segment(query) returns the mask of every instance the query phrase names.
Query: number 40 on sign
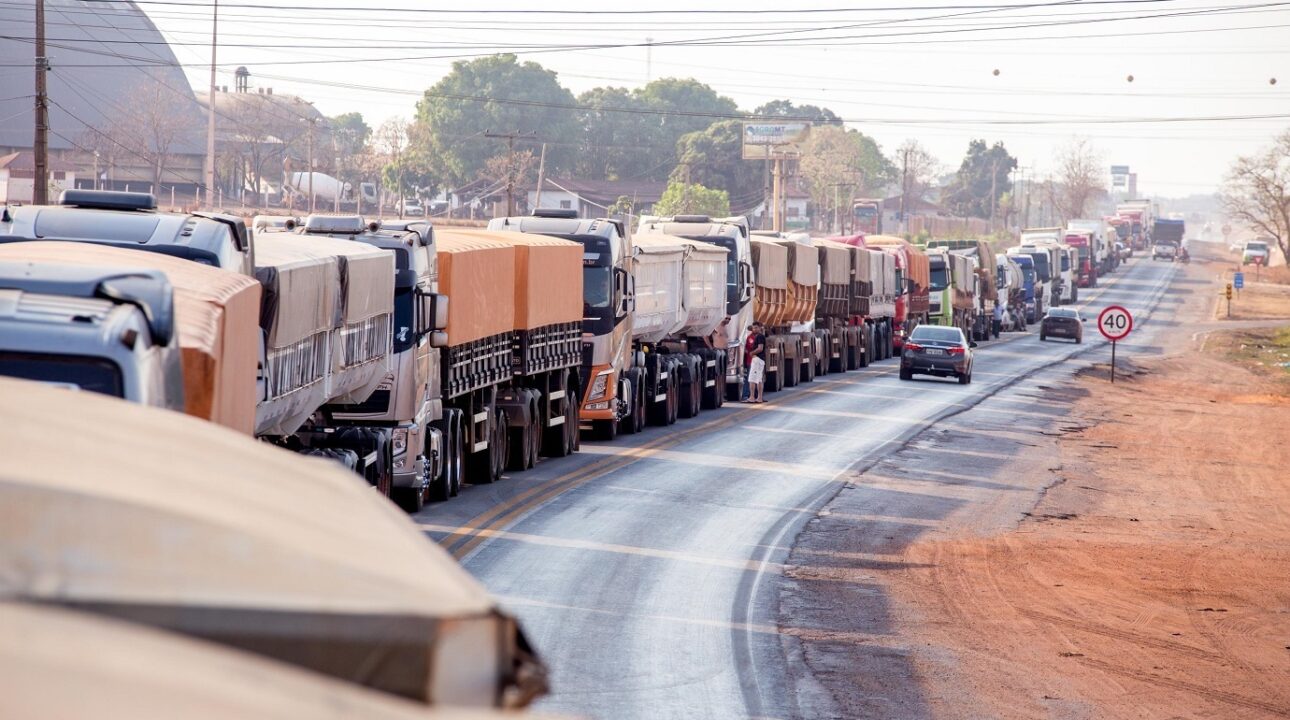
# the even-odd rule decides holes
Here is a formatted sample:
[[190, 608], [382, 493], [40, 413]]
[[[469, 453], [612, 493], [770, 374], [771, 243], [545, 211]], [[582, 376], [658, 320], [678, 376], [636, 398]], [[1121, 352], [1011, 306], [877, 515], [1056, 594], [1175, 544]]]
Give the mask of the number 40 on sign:
[[1116, 342], [1125, 338], [1133, 330], [1133, 319], [1131, 314], [1126, 308], [1116, 305], [1107, 306], [1099, 315], [1097, 323], [1099, 331], [1112, 343], [1111, 374], [1111, 380], [1113, 384], [1115, 377], [1115, 366]]

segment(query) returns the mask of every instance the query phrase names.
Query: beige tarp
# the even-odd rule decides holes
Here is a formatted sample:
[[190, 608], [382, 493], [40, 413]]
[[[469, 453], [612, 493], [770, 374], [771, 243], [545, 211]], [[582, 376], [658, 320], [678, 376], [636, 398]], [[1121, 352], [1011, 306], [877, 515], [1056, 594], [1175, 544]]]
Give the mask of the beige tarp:
[[343, 292], [340, 296], [344, 323], [350, 324], [393, 312], [395, 262], [393, 253], [365, 243], [316, 235], [288, 235], [283, 238], [283, 243], [297, 245], [302, 249], [338, 257]]
[[260, 322], [268, 334], [268, 346], [272, 348], [285, 347], [323, 331], [337, 327], [342, 319], [339, 302], [339, 266], [335, 257], [303, 246], [298, 237], [288, 233], [269, 233], [256, 236], [255, 255], [256, 276], [264, 287], [264, 303]]
[[[541, 669], [527, 652], [513, 620], [501, 613], [485, 591], [400, 510], [359, 477], [328, 460], [303, 457], [200, 420], [97, 395], [0, 378], [0, 554], [0, 595], [103, 614], [215, 641], [396, 694], [437, 704], [490, 705], [504, 690], [524, 694], [508, 677], [531, 692], [541, 685]], [[61, 432], [72, 421], [80, 431]]]
[[581, 322], [583, 315], [582, 244], [533, 233], [497, 232], [441, 228], [436, 230], [436, 238], [463, 236], [505, 243], [515, 248], [515, 330], [530, 330], [549, 325]]
[[658, 234], [644, 234], [632, 238], [634, 252], [633, 273], [635, 285], [635, 310], [632, 317], [633, 337], [641, 342], [657, 342], [680, 330], [686, 324], [686, 312], [684, 306], [684, 258], [687, 244], [679, 238]]
[[485, 710], [435, 709], [218, 645], [107, 618], [41, 605], [9, 601], [0, 603], [0, 677], [4, 677], [4, 692], [0, 694], [0, 718], [57, 718], [61, 720], [98, 720], [120, 718], [135, 720], [448, 720], [501, 720], [518, 716]]
[[850, 247], [828, 241], [818, 241], [817, 246], [820, 251], [822, 271], [822, 282], [829, 284], [847, 284], [851, 283], [852, 267]]
[[439, 291], [449, 297], [447, 332], [449, 345], [454, 346], [513, 331], [515, 325], [515, 274], [516, 252], [512, 245], [468, 235], [436, 232], [436, 243], [439, 271]]
[[166, 275], [174, 289], [178, 338], [182, 356], [186, 412], [250, 435], [254, 428], [256, 400], [256, 368], [258, 360], [258, 321], [260, 306], [260, 285], [252, 278], [159, 253], [82, 243], [58, 242], [30, 242], [0, 245], [0, 259], [60, 264], [159, 270]]
[[786, 289], [788, 281], [788, 249], [773, 240], [753, 237], [750, 241], [755, 268], [756, 284], [760, 286], [776, 289]]

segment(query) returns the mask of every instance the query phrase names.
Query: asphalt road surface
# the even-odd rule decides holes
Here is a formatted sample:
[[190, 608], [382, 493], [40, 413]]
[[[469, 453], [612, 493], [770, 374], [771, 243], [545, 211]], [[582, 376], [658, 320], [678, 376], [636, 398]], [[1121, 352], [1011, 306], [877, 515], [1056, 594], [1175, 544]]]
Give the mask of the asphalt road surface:
[[[580, 455], [544, 463], [490, 486], [468, 487], [458, 499], [423, 510], [415, 519], [522, 620], [531, 640], [552, 669], [552, 693], [537, 709], [594, 718], [826, 717], [836, 712], [823, 692], [813, 696], [798, 640], [829, 631], [786, 623], [800, 608], [782, 606], [804, 569], [787, 562], [800, 531], [857, 471], [876, 464], [937, 423], [971, 424], [979, 403], [1026, 380], [1068, 377], [1074, 365], [1106, 357], [1106, 344], [1095, 328], [1096, 313], [1108, 303], [1126, 304], [1144, 324], [1120, 349], [1120, 353], [1160, 352], [1152, 343], [1152, 329], [1169, 323], [1180, 288], [1167, 294], [1177, 266], [1140, 258], [1122, 267], [1097, 289], [1082, 291], [1080, 307], [1088, 317], [1084, 344], [1038, 341], [1037, 328], [978, 347], [972, 385], [928, 378], [899, 382], [894, 359], [770, 395], [762, 406], [731, 405], [668, 428], [656, 428], [609, 443], [583, 443]], [[932, 493], [903, 492], [885, 495], [880, 516], [851, 518], [855, 523], [894, 521], [915, 529], [946, 520], [946, 497]], [[960, 487], [953, 503], [972, 501], [961, 493], [988, 495], [1009, 486], [1003, 481]], [[1000, 522], [1016, 519], [1017, 502], [981, 504], [983, 513], [998, 513]], [[1007, 406], [1025, 414], [1025, 402], [1041, 403], [1033, 394], [1010, 397]], [[853, 597], [857, 607], [882, 600], [858, 591]]]

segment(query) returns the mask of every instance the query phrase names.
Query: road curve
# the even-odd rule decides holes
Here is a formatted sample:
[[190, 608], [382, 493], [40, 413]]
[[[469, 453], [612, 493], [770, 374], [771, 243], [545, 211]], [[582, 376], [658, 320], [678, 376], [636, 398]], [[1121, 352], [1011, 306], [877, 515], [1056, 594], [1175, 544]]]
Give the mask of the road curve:
[[[927, 427], [966, 410], [1022, 377], [1040, 373], [1076, 355], [1100, 354], [1103, 343], [1090, 319], [1084, 345], [1039, 342], [1036, 333], [1012, 335], [978, 348], [972, 386], [937, 380], [899, 382], [894, 359], [857, 372], [829, 376], [771, 396], [771, 403], [759, 406], [732, 405], [669, 428], [657, 428], [610, 443], [583, 443], [579, 456], [550, 461], [493, 485], [467, 488], [459, 499], [429, 507], [414, 518], [521, 619], [532, 641], [552, 668], [553, 693], [537, 709], [597, 718], [795, 717], [811, 714], [793, 698], [787, 666], [801, 659], [785, 656], [776, 616], [776, 597], [786, 569], [783, 563], [799, 529], [833, 496], [852, 472], [873, 463]], [[1175, 274], [1174, 265], [1135, 260], [1081, 300], [1087, 315], [1110, 303], [1124, 304], [1143, 319], [1158, 305]]]

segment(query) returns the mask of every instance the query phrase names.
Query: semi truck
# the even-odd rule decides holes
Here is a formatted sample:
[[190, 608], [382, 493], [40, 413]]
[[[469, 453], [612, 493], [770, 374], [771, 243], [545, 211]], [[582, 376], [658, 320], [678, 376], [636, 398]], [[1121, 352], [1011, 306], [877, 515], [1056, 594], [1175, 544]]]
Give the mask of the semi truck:
[[364, 206], [378, 212], [380, 198], [376, 183], [362, 182], [356, 192], [351, 184], [321, 172], [297, 172], [288, 172], [284, 186], [284, 205], [300, 209], [308, 209], [310, 205], [310, 194], [312, 190], [315, 209], [362, 213]]
[[987, 340], [990, 333], [991, 322], [995, 303], [999, 301], [996, 253], [988, 242], [980, 240], [962, 239], [929, 240], [927, 247], [929, 251], [938, 248], [944, 248], [955, 254], [975, 259], [976, 287], [974, 298], [973, 321], [971, 327], [971, 337], [976, 340]]
[[581, 427], [601, 438], [612, 438], [619, 432], [637, 433], [647, 424], [668, 425], [705, 407], [715, 407], [725, 401], [726, 352], [705, 343], [725, 316], [728, 281], [726, 249], [716, 244], [658, 233], [643, 233], [637, 242], [628, 236], [624, 223], [615, 219], [580, 220], [574, 210], [538, 209], [532, 217], [495, 218], [489, 225], [491, 231], [546, 234], [582, 244], [583, 292], [582, 352], [583, 387]]
[[1026, 331], [1026, 286], [1021, 266], [1012, 258], [1005, 255], [996, 255], [998, 302], [1004, 303], [1004, 327], [1018, 331]]
[[1023, 317], [1026, 324], [1037, 322], [1042, 319], [1042, 300], [1044, 293], [1044, 288], [1042, 283], [1038, 278], [1035, 268], [1035, 260], [1030, 254], [1012, 251], [1016, 248], [1007, 250], [1006, 257], [1017, 265], [1021, 271], [1024, 300], [1024, 310]]
[[[1094, 254], [1096, 243], [1091, 231], [1082, 231], [1068, 230], [1064, 238], [1064, 243], [1076, 251], [1075, 266], [1076, 283], [1077, 287], [1093, 288], [1097, 286], [1100, 273]], [[1077, 289], [1075, 297], [1077, 299]]]
[[[251, 278], [156, 253], [82, 243], [37, 241], [0, 244], [0, 262], [30, 267], [24, 273], [50, 274], [45, 268], [58, 268], [53, 274], [67, 281], [78, 275], [99, 276], [97, 283], [80, 286], [94, 291], [92, 304], [109, 303], [113, 309], [107, 313], [84, 313], [84, 319], [62, 328], [78, 301], [71, 283], [50, 288], [69, 309], [68, 316], [26, 317], [22, 333], [12, 323], [23, 315], [30, 296], [8, 304], [0, 340], [7, 353], [17, 352], [21, 342], [27, 357], [20, 365], [12, 356], [0, 375], [22, 375], [20, 369], [51, 382], [101, 390], [136, 403], [171, 408], [251, 436], [254, 430], [260, 285]], [[161, 282], [173, 288], [173, 326], [179, 353], [177, 358], [135, 327], [127, 332], [110, 329], [123, 321], [116, 316], [144, 313], [143, 324], [150, 325], [163, 319], [149, 320], [139, 299], [130, 299], [142, 289]], [[182, 399], [172, 383], [163, 380], [182, 366]], [[159, 286], [152, 304], [167, 302]], [[122, 336], [135, 337], [133, 347], [117, 340]], [[161, 307], [147, 311], [156, 316]], [[103, 384], [94, 378], [111, 378]], [[0, 286], [15, 282], [7, 278]]]
[[975, 339], [980, 329], [980, 312], [978, 307], [979, 283], [977, 259], [953, 252], [948, 247], [929, 249], [927, 255], [930, 265], [931, 285], [929, 289], [929, 321], [934, 324], [959, 327], [966, 336]]
[[1092, 240], [1092, 258], [1100, 275], [1109, 275], [1119, 264], [1120, 260], [1119, 255], [1114, 249], [1115, 236], [1110, 238], [1105, 221], [1086, 219], [1076, 219], [1068, 222], [1066, 230], [1077, 232], [1088, 232]]
[[775, 233], [753, 233], [751, 245], [758, 285], [754, 305], [754, 319], [766, 326], [766, 371], [765, 390], [772, 392], [814, 379], [823, 350], [814, 332], [815, 313], [819, 290], [819, 251], [805, 234], [794, 234], [791, 239]]
[[1185, 221], [1181, 219], [1169, 219], [1161, 218], [1154, 220], [1151, 233], [1152, 242], [1169, 242], [1181, 248], [1185, 235]]
[[862, 239], [867, 248], [880, 250], [892, 256], [895, 261], [894, 316], [889, 324], [879, 328], [878, 337], [879, 350], [877, 359], [885, 359], [897, 354], [902, 347], [904, 339], [917, 325], [928, 321], [929, 304], [930, 268], [925, 252], [902, 238], [884, 235], [869, 235]]
[[743, 379], [745, 342], [753, 317], [754, 278], [748, 226], [743, 218], [712, 218], [700, 215], [682, 215], [671, 217], [642, 217], [636, 234], [662, 233], [692, 240], [702, 241], [725, 248], [727, 252], [725, 272], [725, 322], [721, 325], [724, 341], [726, 374], [723, 383], [727, 400], [739, 400]]
[[1151, 231], [1154, 221], [1153, 207], [1150, 201], [1142, 200], [1123, 203], [1116, 206], [1116, 215], [1128, 223], [1127, 235], [1135, 250], [1145, 250], [1152, 242]]
[[853, 200], [852, 211], [852, 226], [849, 231], [855, 235], [877, 235], [883, 233], [882, 212], [882, 200], [878, 198], [858, 198]]
[[896, 335], [895, 324], [896, 308], [900, 298], [900, 277], [896, 267], [902, 257], [883, 249], [866, 247], [866, 238], [858, 235], [829, 238], [822, 242], [828, 244], [835, 243], [847, 246], [852, 252], [852, 283], [850, 324], [861, 328], [863, 343], [859, 367], [864, 367], [872, 362], [891, 357], [890, 345], [885, 339]]

